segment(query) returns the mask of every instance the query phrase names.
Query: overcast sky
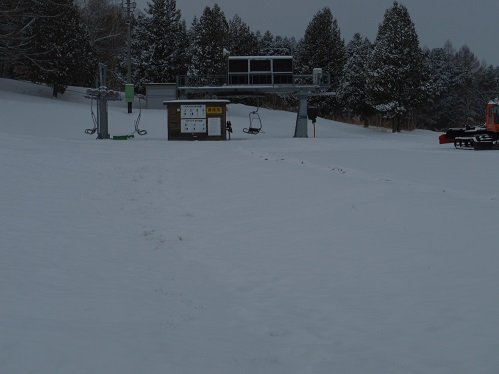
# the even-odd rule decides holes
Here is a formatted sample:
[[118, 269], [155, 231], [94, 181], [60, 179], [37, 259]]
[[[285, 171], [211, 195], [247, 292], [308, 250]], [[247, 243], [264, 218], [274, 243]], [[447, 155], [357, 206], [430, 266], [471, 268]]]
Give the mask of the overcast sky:
[[[275, 35], [301, 38], [307, 26], [315, 14], [324, 7], [329, 7], [338, 21], [343, 38], [348, 42], [357, 31], [371, 40], [375, 39], [378, 27], [383, 18], [385, 10], [393, 4], [393, 0], [222, 0], [214, 1], [192, 0], [177, 0], [177, 6], [189, 26], [194, 16], [200, 17], [205, 7], [218, 3], [229, 20], [237, 13], [248, 24], [253, 31], [270, 31]], [[456, 48], [467, 44], [479, 59], [491, 64], [499, 66], [499, 0], [406, 0], [398, 2], [407, 7], [414, 23], [422, 46], [433, 48], [443, 46], [446, 40], [450, 40]], [[140, 8], [144, 8], [148, 0], [135, 0]]]

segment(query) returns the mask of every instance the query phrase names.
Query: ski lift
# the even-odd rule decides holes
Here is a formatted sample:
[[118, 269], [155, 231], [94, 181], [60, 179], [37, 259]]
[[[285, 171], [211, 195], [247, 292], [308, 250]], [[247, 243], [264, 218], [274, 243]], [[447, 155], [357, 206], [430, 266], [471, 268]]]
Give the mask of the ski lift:
[[141, 103], [145, 98], [145, 96], [140, 94], [135, 95], [139, 100], [139, 112], [137, 117], [134, 122], [134, 131], [130, 134], [113, 136], [112, 139], [115, 140], [127, 140], [133, 138], [134, 138], [134, 134], [138, 134], [138, 135], [142, 136], [147, 134], [147, 130], [139, 128], [140, 120], [141, 119], [142, 107]]
[[139, 94], [135, 96], [137, 96], [139, 100], [139, 113], [134, 123], [134, 133], [136, 133], [141, 136], [145, 135], [147, 134], [147, 130], [143, 129], [140, 129], [139, 126], [141, 117], [142, 109], [142, 100], [144, 100], [146, 96]]
[[259, 110], [259, 105], [256, 110], [249, 113], [249, 127], [247, 128], [243, 128], [243, 132], [255, 135], [260, 133], [264, 133], [262, 129], [262, 122], [260, 116], [258, 112]]
[[[138, 135], [142, 136], [147, 134], [147, 130], [139, 128], [141, 118], [142, 108], [142, 101], [146, 97], [143, 95], [136, 95], [139, 100], [139, 112], [137, 117], [134, 122], [134, 130], [131, 134], [121, 135], [116, 135], [111, 138], [114, 140], [126, 140], [134, 138], [134, 134], [138, 134]], [[99, 124], [97, 117], [94, 111], [93, 102], [95, 99], [97, 102], [97, 98], [92, 96], [86, 96], [91, 99], [91, 114], [94, 125], [94, 127], [85, 130], [85, 133], [91, 135], [95, 133], [98, 130]]]
[[94, 97], [89, 97], [91, 101], [91, 115], [94, 126], [95, 127], [91, 128], [85, 129], [85, 134], [92, 135], [98, 130], [98, 121], [95, 113], [93, 108], [93, 104], [94, 100], [98, 100]]

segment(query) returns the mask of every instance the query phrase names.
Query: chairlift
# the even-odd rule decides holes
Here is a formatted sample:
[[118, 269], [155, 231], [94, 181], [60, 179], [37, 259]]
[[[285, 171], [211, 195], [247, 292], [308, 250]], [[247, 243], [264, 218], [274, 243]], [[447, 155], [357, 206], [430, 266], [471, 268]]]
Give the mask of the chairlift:
[[96, 101], [98, 100], [94, 97], [89, 97], [91, 96], [87, 97], [91, 100], [91, 115], [94, 126], [95, 127], [91, 128], [85, 129], [85, 134], [92, 135], [98, 130], [98, 121], [95, 113], [94, 110], [93, 103], [95, 99]]
[[145, 135], [147, 134], [147, 130], [143, 129], [140, 129], [139, 127], [142, 111], [142, 101], [145, 100], [145, 96], [141, 94], [139, 94], [135, 96], [137, 96], [139, 100], [139, 113], [134, 123], [134, 133], [136, 133], [141, 136]]
[[[137, 117], [134, 122], [134, 130], [132, 133], [124, 135], [115, 135], [111, 138], [114, 140], [126, 140], [134, 138], [134, 134], [138, 134], [138, 135], [142, 136], [147, 134], [147, 130], [139, 128], [141, 118], [142, 110], [142, 102], [145, 98], [145, 96], [139, 94], [135, 96], [139, 99], [139, 112]], [[98, 121], [97, 116], [94, 111], [93, 100], [97, 101], [97, 97], [93, 96], [86, 96], [91, 99], [91, 114], [94, 126], [93, 128], [86, 129], [84, 133], [91, 135], [98, 131]]]
[[259, 105], [256, 110], [249, 113], [249, 127], [247, 128], [243, 128], [243, 132], [255, 135], [260, 133], [264, 133], [262, 129], [262, 123], [261, 118], [258, 112], [259, 110]]
[[134, 138], [134, 134], [138, 134], [138, 135], [142, 136], [147, 134], [147, 130], [144, 129], [140, 129], [139, 126], [141, 118], [142, 110], [142, 100], [145, 100], [145, 96], [140, 94], [135, 95], [139, 100], [139, 112], [137, 117], [134, 122], [134, 130], [131, 134], [121, 135], [116, 135], [111, 138], [114, 140], [126, 140]]

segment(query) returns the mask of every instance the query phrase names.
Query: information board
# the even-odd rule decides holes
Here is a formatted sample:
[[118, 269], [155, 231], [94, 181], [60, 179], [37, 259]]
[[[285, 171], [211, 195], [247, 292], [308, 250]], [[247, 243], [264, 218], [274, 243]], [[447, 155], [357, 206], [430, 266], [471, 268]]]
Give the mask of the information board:
[[200, 105], [181, 105], [181, 119], [185, 119], [192, 118], [202, 119], [206, 118], [206, 106], [204, 105], [198, 104]]
[[187, 118], [189, 119], [181, 119], [181, 133], [206, 133], [206, 121], [203, 117], [203, 119], [197, 119], [193, 118], [191, 119]]

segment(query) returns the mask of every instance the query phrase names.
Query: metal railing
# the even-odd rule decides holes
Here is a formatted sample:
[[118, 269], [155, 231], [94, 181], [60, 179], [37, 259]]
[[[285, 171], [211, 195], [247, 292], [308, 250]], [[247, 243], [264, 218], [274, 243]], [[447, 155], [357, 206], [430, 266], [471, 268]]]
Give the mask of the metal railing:
[[283, 86], [309, 86], [330, 87], [330, 74], [324, 73], [319, 76], [311, 74], [298, 75], [287, 73], [276, 73], [272, 74], [260, 73], [232, 73], [227, 75], [182, 75], [177, 77], [177, 87], [207, 87], [240, 86], [270, 86], [274, 87]]

